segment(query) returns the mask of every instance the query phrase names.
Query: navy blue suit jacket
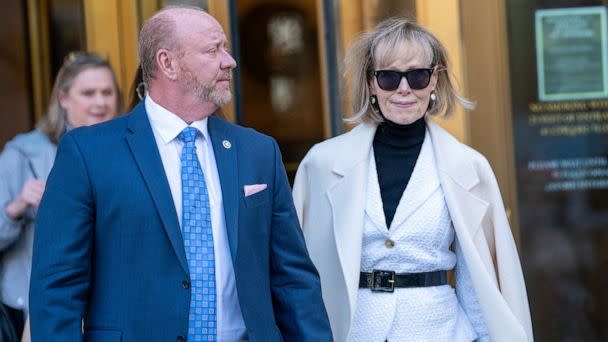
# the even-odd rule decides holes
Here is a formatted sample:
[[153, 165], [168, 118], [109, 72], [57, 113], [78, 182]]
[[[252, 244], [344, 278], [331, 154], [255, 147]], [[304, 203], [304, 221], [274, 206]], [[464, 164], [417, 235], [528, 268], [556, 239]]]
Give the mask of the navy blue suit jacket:
[[[179, 336], [187, 336], [190, 290], [184, 283], [189, 275], [178, 218], [160, 157], [144, 106], [141, 102], [131, 113], [106, 123], [72, 130], [62, 139], [39, 210], [35, 236], [31, 288], [31, 329], [33, 341], [174, 341]], [[220, 178], [228, 239], [233, 262], [240, 305], [250, 341], [330, 341], [332, 336], [322, 300], [318, 275], [307, 254], [278, 147], [273, 138], [211, 116], [208, 125]], [[268, 183], [268, 189], [247, 197], [243, 193], [243, 185]], [[229, 149], [222, 146], [224, 139], [232, 143]]]

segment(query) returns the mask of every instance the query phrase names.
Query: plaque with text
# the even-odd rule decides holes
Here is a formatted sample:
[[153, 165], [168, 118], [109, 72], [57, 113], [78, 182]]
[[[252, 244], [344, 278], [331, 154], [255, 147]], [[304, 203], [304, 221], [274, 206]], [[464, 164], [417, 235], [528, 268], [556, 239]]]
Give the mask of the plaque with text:
[[606, 8], [602, 6], [595, 7], [548, 9], [537, 10], [535, 14], [536, 48], [539, 99], [542, 101], [584, 99], [608, 96], [608, 84], [606, 24]]

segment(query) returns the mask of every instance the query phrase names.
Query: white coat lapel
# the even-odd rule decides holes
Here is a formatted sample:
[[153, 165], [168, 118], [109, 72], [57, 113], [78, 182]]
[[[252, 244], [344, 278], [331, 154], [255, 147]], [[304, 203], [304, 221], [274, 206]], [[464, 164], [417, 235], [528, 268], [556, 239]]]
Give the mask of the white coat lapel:
[[391, 226], [391, 230], [398, 227], [430, 197], [440, 185], [436, 175], [431, 175], [436, 169], [431, 140], [428, 133], [426, 135], [410, 179], [400, 200]]
[[369, 154], [368, 161], [368, 168], [367, 181], [365, 210], [368, 217], [374, 224], [374, 226], [386, 231], [387, 231], [386, 220], [383, 209], [383, 205], [380, 191], [374, 154], [371, 149]]
[[475, 196], [471, 191], [480, 181], [476, 170], [472, 162], [462, 150], [464, 146], [435, 123], [427, 118], [427, 125], [434, 149], [440, 181], [451, 217], [457, 234], [461, 237], [466, 231], [472, 238], [481, 226], [482, 221], [489, 207], [489, 203]]
[[333, 172], [338, 178], [336, 184], [328, 190], [327, 194], [332, 210], [332, 215], [335, 239], [338, 254], [344, 275], [349, 296], [349, 303], [351, 320], [354, 314], [353, 305], [356, 299], [360, 269], [361, 249], [366, 198], [366, 191], [368, 164], [368, 160], [375, 131], [377, 125], [369, 124], [362, 124], [351, 131], [345, 145], [350, 151], [337, 151], [338, 156], [333, 167]]
[[[525, 290], [523, 286], [523, 279], [505, 279], [506, 283], [521, 282], [521, 288], [518, 294], [511, 297], [503, 297], [494, 266], [494, 262], [509, 264], [509, 260], [517, 253], [513, 244], [511, 255], [494, 256], [488, 247], [495, 245], [495, 241], [487, 241], [487, 237], [482, 234], [476, 234], [481, 227], [485, 216], [489, 215], [490, 203], [476, 196], [472, 191], [480, 182], [479, 174], [467, 148], [433, 122], [427, 119], [430, 134], [432, 138], [439, 171], [440, 181], [453, 224], [477, 294], [482, 311], [486, 313], [485, 318], [493, 340], [500, 341], [524, 341], [528, 332], [527, 340], [532, 340], [530, 327], [526, 330], [514, 315], [507, 302], [519, 301], [518, 295], [525, 297]], [[504, 246], [508, 243], [506, 238], [501, 238], [496, 241]], [[529, 321], [529, 317], [526, 309], [521, 310], [526, 312], [521, 319]], [[508, 223], [506, 225], [497, 231], [508, 229]], [[501, 273], [505, 273], [505, 266]], [[491, 235], [490, 239], [496, 238]]]

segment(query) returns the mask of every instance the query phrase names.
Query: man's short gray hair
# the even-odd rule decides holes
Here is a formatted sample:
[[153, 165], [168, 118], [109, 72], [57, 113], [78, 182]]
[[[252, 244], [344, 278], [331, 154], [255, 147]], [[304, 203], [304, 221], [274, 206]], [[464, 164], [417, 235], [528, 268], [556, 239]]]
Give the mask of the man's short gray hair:
[[174, 17], [166, 12], [177, 10], [190, 10], [206, 12], [199, 7], [191, 6], [167, 6], [152, 16], [144, 23], [140, 32], [139, 41], [139, 55], [142, 72], [142, 78], [145, 84], [149, 84], [149, 82], [155, 78], [158, 67], [155, 60], [156, 53], [161, 49], [165, 49], [179, 52], [180, 48], [179, 40], [175, 36], [177, 26]]

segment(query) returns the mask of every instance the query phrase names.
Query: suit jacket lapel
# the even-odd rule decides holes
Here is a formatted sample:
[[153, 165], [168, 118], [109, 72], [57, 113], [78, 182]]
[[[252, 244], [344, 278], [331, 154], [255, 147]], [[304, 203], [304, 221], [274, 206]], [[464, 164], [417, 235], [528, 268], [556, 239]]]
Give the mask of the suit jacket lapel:
[[471, 191], [480, 181], [476, 169], [463, 149], [461, 143], [452, 136], [448, 134], [440, 127], [428, 118], [427, 123], [435, 154], [440, 181], [446, 201], [457, 235], [462, 238], [466, 234], [473, 237], [481, 225], [483, 219], [489, 207], [488, 203], [475, 195]]
[[145, 109], [144, 100], [131, 112], [128, 124], [128, 128], [130, 132], [127, 136], [127, 141], [141, 173], [150, 192], [172, 246], [182, 267], [188, 273], [188, 268], [184, 249], [183, 240], [175, 207], [160, 155], [156, 146], [155, 139]]
[[208, 118], [208, 127], [210, 138], [212, 143], [220, 180], [226, 228], [227, 232], [233, 265], [236, 265], [236, 259], [238, 243], [238, 205], [239, 195], [237, 167], [237, 140], [230, 134], [228, 124], [222, 120], [213, 115]]
[[327, 194], [331, 206], [335, 240], [338, 254], [346, 282], [350, 302], [349, 304], [351, 320], [354, 314], [354, 304], [356, 300], [360, 269], [361, 249], [366, 197], [366, 190], [368, 166], [368, 160], [376, 125], [368, 124], [362, 124], [351, 131], [345, 145], [350, 151], [339, 156], [334, 165], [333, 171], [337, 178], [335, 185], [328, 190]]

